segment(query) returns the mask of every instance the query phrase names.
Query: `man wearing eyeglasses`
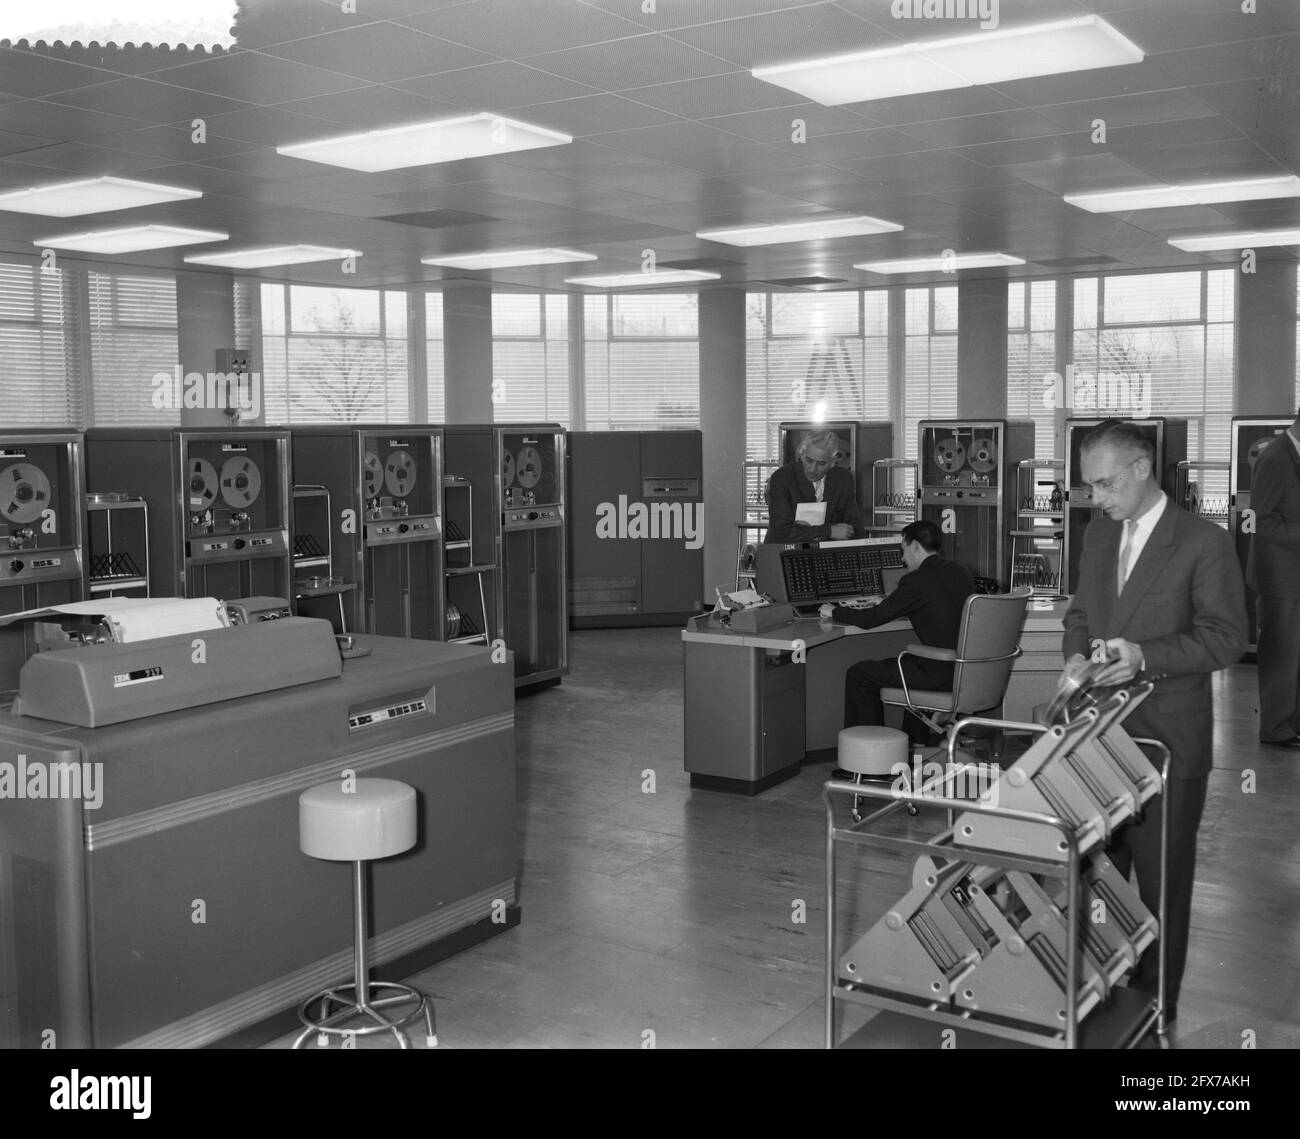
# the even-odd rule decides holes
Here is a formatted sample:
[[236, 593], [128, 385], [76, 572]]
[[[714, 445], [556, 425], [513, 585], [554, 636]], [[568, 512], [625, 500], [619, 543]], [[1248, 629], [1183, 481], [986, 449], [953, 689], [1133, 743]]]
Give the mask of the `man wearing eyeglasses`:
[[[1170, 748], [1167, 902], [1167, 1020], [1174, 1019], [1187, 952], [1198, 827], [1203, 810], [1212, 758], [1213, 713], [1210, 674], [1237, 661], [1248, 642], [1243, 581], [1230, 536], [1224, 529], [1183, 512], [1160, 490], [1152, 442], [1133, 424], [1110, 419], [1090, 431], [1081, 444], [1081, 474], [1102, 514], [1086, 528], [1076, 591], [1065, 615], [1063, 683], [1076, 678], [1095, 651], [1112, 662], [1094, 680], [1103, 685], [1126, 683], [1143, 674], [1154, 682], [1154, 691], [1124, 721], [1128, 734], [1158, 739]], [[1154, 915], [1158, 913], [1160, 876], [1160, 809], [1150, 802], [1141, 817], [1130, 822], [1113, 837], [1108, 854], [1122, 875], [1136, 869], [1141, 899]], [[1152, 945], [1129, 983], [1153, 994], [1157, 989], [1158, 957]]]

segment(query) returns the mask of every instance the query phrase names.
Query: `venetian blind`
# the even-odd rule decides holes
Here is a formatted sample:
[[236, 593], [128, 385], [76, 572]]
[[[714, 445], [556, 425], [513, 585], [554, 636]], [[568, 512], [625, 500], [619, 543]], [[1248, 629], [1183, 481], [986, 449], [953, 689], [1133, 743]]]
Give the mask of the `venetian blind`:
[[58, 268], [45, 272], [35, 263], [23, 261], [0, 261], [0, 354], [5, 362], [0, 372], [0, 406], [6, 423], [25, 426], [80, 427], [84, 422], [78, 338], [76, 332], [71, 274]]

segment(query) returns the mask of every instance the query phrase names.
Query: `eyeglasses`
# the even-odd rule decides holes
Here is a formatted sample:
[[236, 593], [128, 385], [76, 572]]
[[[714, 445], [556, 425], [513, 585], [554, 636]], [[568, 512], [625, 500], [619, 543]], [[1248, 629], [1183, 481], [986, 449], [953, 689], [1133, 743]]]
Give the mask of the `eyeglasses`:
[[1100, 491], [1107, 494], [1113, 493], [1126, 474], [1139, 460], [1141, 455], [1128, 463], [1115, 474], [1104, 480], [1097, 480], [1087, 484], [1095, 491]]

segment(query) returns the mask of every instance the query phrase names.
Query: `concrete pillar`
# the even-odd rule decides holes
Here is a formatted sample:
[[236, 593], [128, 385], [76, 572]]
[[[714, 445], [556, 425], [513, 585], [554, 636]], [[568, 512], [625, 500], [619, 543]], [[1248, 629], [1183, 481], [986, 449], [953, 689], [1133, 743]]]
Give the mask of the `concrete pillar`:
[[452, 281], [443, 286], [445, 423], [491, 423], [493, 419], [492, 387], [493, 365], [491, 287], [489, 282], [471, 281]]
[[[193, 373], [206, 377], [217, 370], [217, 350], [235, 348], [233, 277], [229, 274], [198, 272], [178, 272], [176, 276], [179, 362], [183, 377]], [[193, 408], [182, 406], [180, 410], [180, 426], [193, 428], [230, 426], [231, 420], [222, 406]], [[258, 373], [254, 407], [257, 414], [241, 413], [240, 426], [256, 426], [264, 423], [264, 405], [261, 397], [259, 352], [253, 351], [250, 370]]]
[[958, 417], [965, 419], [987, 418], [998, 419], [1006, 417], [1008, 306], [1006, 281], [1001, 279], [959, 280], [958, 287]]
[[746, 458], [746, 381], [745, 292], [741, 287], [702, 290], [699, 295], [700, 422], [703, 438], [703, 488], [705, 509], [704, 586], [706, 603], [712, 598], [713, 586], [735, 584], [738, 521], [743, 517], [743, 464]]
[[1235, 410], [1238, 415], [1291, 416], [1296, 410], [1296, 368], [1297, 270], [1295, 260], [1257, 260], [1255, 273], [1238, 273], [1238, 303], [1236, 327], [1236, 377]]

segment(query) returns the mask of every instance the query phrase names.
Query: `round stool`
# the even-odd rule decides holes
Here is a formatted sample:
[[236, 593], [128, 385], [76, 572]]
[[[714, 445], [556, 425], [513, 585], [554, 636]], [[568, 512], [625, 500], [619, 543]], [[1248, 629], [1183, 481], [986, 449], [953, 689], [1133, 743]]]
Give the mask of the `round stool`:
[[[905, 732], [883, 726], [861, 725], [843, 729], [839, 732], [837, 764], [839, 768], [852, 774], [855, 784], [864, 780], [885, 781], [893, 778], [897, 764], [908, 770], [908, 737]], [[852, 812], [853, 822], [861, 822], [861, 815], [859, 809], [860, 797], [855, 795]], [[909, 814], [917, 815], [917, 808], [909, 801], [907, 807]]]
[[[306, 1026], [292, 1046], [299, 1049], [314, 1032], [320, 1046], [327, 1046], [331, 1036], [353, 1037], [391, 1031], [402, 1049], [411, 1046], [401, 1027], [424, 1015], [427, 1047], [437, 1045], [432, 1003], [419, 991], [407, 985], [368, 980], [365, 862], [402, 853], [414, 846], [417, 838], [416, 794], [413, 787], [390, 779], [360, 778], [346, 784], [339, 782], [317, 785], [299, 796], [300, 849], [312, 858], [353, 863], [354, 983], [329, 988], [307, 999], [298, 1007], [299, 1020]], [[372, 990], [390, 993], [372, 1000]], [[378, 1010], [398, 1006], [390, 1016]], [[313, 1016], [312, 1006], [320, 1006]]]

